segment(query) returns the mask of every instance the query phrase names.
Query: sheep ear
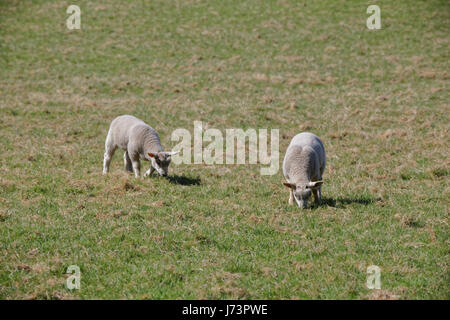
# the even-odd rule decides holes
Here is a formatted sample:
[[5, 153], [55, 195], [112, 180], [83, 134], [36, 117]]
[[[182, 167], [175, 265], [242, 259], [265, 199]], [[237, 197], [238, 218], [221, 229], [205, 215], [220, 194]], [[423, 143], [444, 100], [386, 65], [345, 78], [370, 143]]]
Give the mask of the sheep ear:
[[170, 152], [167, 152], [168, 155], [171, 156], [178, 154], [180, 151], [174, 151]]
[[295, 185], [287, 182], [283, 182], [283, 185], [289, 188], [295, 189], [297, 187]]
[[323, 184], [323, 181], [317, 181], [313, 182], [309, 182], [308, 184], [308, 187], [313, 188], [317, 188]]
[[148, 153], [148, 156], [152, 158], [155, 158], [156, 156], [156, 154], [152, 153]]

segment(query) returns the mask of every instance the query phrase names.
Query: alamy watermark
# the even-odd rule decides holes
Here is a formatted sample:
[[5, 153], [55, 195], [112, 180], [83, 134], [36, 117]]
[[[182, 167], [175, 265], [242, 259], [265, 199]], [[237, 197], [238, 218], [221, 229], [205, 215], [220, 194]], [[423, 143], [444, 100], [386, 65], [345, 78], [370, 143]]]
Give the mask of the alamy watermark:
[[372, 14], [368, 18], [366, 22], [367, 28], [370, 30], [377, 30], [381, 29], [381, 11], [379, 6], [377, 5], [370, 5], [367, 9], [367, 14]]
[[367, 273], [368, 275], [366, 281], [366, 285], [368, 289], [381, 289], [381, 268], [375, 265], [370, 265], [372, 266], [367, 267]]
[[79, 290], [81, 289], [81, 272], [79, 266], [75, 265], [70, 265], [67, 269], [66, 274], [71, 274], [66, 280], [66, 287], [70, 290], [76, 289]]
[[71, 15], [66, 19], [66, 25], [69, 30], [77, 29], [81, 29], [81, 11], [79, 6], [75, 5], [71, 5], [67, 8], [66, 13]]
[[[369, 30], [377, 30], [381, 29], [381, 11], [379, 5], [370, 5], [366, 11], [367, 14], [371, 14], [366, 21], [366, 25]], [[70, 30], [81, 29], [81, 8], [77, 5], [70, 5], [65, 12], [70, 15], [66, 21], [67, 28]]]
[[[268, 148], [269, 138], [269, 133], [268, 129], [260, 129], [256, 130], [251, 128], [245, 131], [242, 129], [225, 129], [225, 140], [222, 131], [214, 128], [209, 128], [205, 129], [205, 124], [200, 121], [194, 121], [193, 138], [190, 131], [183, 128], [179, 128], [173, 131], [170, 139], [175, 142], [182, 141], [172, 148], [182, 153], [172, 157], [175, 164], [199, 164], [203, 163], [208, 164], [246, 164], [246, 142], [248, 139], [248, 164], [259, 164], [267, 166], [260, 169], [261, 175], [273, 175], [277, 173], [279, 169], [279, 129], [270, 129], [270, 144]], [[193, 151], [193, 160], [192, 157], [192, 149]], [[207, 143], [206, 147], [203, 143]]]
[[[70, 15], [66, 21], [67, 28], [70, 30], [81, 29], [81, 11], [79, 5], [70, 5], [65, 12]], [[377, 30], [381, 29], [381, 11], [379, 5], [370, 5], [367, 9], [366, 13], [372, 15], [368, 17], [366, 22], [367, 28], [371, 30]]]

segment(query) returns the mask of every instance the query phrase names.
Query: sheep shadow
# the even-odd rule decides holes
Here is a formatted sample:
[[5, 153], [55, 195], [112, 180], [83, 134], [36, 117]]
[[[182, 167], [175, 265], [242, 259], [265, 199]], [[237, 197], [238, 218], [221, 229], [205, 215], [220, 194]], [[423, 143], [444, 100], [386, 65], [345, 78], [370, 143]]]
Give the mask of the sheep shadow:
[[168, 176], [167, 178], [170, 183], [187, 186], [194, 185], [200, 185], [201, 183], [201, 179], [199, 178], [193, 178], [184, 176], [174, 175], [172, 176]]
[[341, 197], [335, 198], [331, 198], [323, 197], [319, 206], [328, 206], [336, 208], [342, 208], [346, 206], [346, 205], [357, 204], [364, 205], [366, 206], [372, 204], [376, 201], [376, 199], [364, 197], [355, 198]]

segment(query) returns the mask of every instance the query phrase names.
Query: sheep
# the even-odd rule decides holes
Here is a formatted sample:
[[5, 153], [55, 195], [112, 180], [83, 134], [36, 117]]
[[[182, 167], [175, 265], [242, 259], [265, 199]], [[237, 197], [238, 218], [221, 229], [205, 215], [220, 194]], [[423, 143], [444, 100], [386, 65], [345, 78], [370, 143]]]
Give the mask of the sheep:
[[151, 163], [150, 169], [145, 172], [144, 177], [151, 175], [156, 170], [160, 176], [167, 176], [168, 172], [168, 167], [171, 161], [171, 156], [179, 152], [165, 152], [161, 145], [159, 136], [157, 132], [143, 121], [131, 115], [123, 115], [114, 119], [111, 123], [105, 142], [105, 149], [103, 167], [103, 174], [107, 174], [109, 170], [110, 162], [115, 151], [118, 147], [126, 151], [123, 156], [125, 169], [130, 172], [134, 172], [135, 177], [140, 177], [140, 159], [145, 160], [149, 160]]
[[290, 190], [289, 204], [293, 205], [295, 199], [299, 207], [305, 210], [313, 192], [316, 204], [319, 204], [321, 200], [321, 185], [323, 184], [322, 177], [326, 163], [326, 158], [324, 146], [320, 139], [314, 134], [308, 132], [304, 132], [294, 136], [289, 145], [283, 162], [283, 173], [287, 182], [282, 182]]

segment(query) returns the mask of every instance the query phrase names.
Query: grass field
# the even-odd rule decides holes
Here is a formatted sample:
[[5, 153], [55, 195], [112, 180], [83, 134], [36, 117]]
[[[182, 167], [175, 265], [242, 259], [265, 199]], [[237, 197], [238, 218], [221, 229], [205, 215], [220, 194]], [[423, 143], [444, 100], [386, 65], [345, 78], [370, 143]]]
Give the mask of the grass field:
[[[0, 299], [84, 299], [99, 298], [176, 299], [450, 299], [449, 246], [449, 65], [450, 3], [446, 0], [412, 1], [288, 1], [198, 1], [22, 1], [0, 0]], [[302, 131], [312, 131], [322, 138], [327, 152], [323, 205], [304, 210], [288, 205], [288, 192], [282, 184], [282, 170], [272, 176], [260, 176], [260, 165], [170, 165], [170, 180], [154, 176], [140, 181], [124, 171], [121, 151], [116, 153], [108, 176], [102, 176], [104, 142], [110, 121], [119, 114], [134, 114], [158, 130], [166, 150], [172, 150], [171, 133], [177, 128], [193, 129], [193, 121], [203, 121], [213, 128], [280, 129], [280, 164], [292, 136]], [[81, 7], [81, 30], [66, 29], [66, 9], [72, 3]], [[70, 290], [64, 286], [69, 264], [81, 267], [81, 290]], [[367, 7], [372, 4], [380, 5], [382, 30], [367, 30]], [[382, 290], [366, 289], [367, 266], [380, 266]]]

